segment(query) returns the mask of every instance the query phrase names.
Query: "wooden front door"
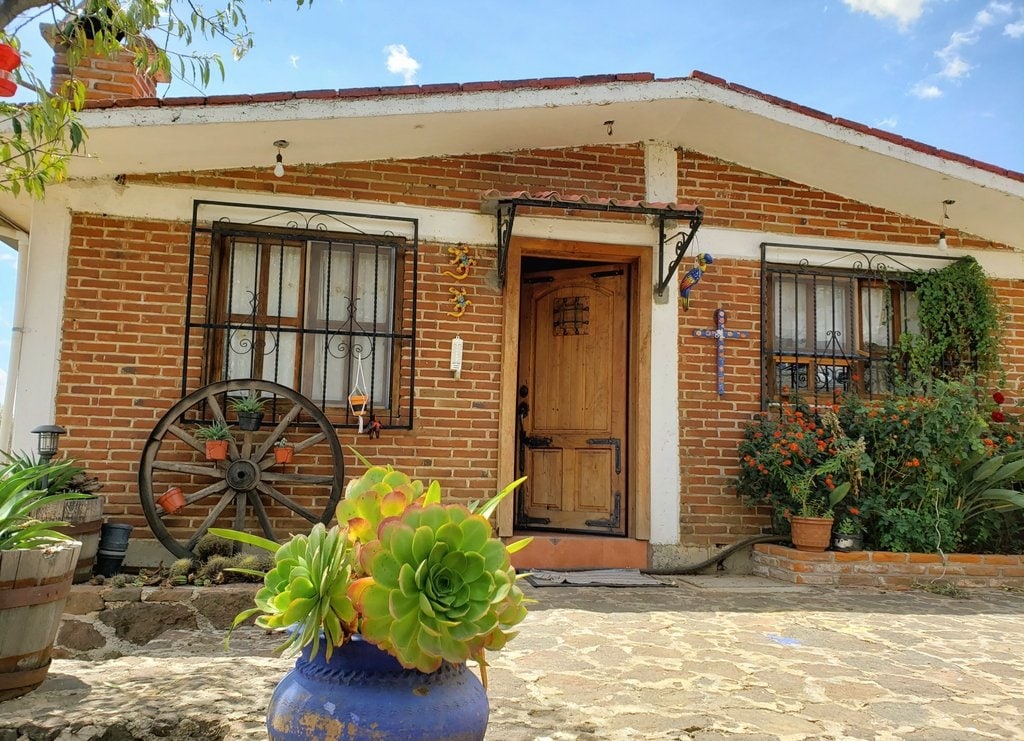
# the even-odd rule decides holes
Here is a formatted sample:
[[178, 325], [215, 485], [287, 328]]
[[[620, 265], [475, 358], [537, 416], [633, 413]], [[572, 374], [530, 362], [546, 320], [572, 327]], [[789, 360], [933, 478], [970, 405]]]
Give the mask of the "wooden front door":
[[517, 421], [517, 468], [529, 478], [520, 490], [516, 516], [517, 528], [625, 534], [627, 506], [627, 422], [629, 266], [590, 264], [585, 267], [526, 273], [522, 276]]

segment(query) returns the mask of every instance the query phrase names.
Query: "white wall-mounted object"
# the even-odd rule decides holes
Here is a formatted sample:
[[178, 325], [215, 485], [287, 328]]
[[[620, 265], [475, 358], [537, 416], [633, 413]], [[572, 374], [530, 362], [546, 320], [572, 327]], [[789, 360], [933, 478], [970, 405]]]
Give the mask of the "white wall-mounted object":
[[451, 345], [450, 360], [450, 368], [453, 372], [455, 379], [459, 379], [461, 375], [464, 341], [457, 335], [452, 341]]

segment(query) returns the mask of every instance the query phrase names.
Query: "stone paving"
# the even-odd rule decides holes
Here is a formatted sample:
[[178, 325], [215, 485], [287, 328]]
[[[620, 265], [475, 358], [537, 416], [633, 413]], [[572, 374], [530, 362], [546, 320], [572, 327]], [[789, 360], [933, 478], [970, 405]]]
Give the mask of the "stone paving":
[[[886, 593], [876, 589], [798, 587], [754, 577], [666, 577], [672, 588], [524, 587], [537, 602], [511, 646], [494, 656], [489, 670], [491, 713], [488, 741], [604, 739], [1024, 739], [1024, 592], [972, 589], [964, 600], [918, 591]], [[237, 633], [225, 654], [220, 630], [170, 631], [134, 653], [99, 661], [55, 660], [46, 684], [30, 695], [0, 705], [0, 741], [31, 739], [264, 739], [263, 716], [272, 687], [292, 662], [271, 655], [274, 639], [252, 629]]]

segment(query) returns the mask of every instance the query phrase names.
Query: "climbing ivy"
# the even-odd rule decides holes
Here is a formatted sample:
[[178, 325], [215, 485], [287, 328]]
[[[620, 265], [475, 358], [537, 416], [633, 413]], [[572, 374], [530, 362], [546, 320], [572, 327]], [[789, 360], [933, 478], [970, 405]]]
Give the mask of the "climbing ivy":
[[938, 271], [920, 274], [914, 278], [919, 302], [920, 334], [903, 334], [900, 339], [900, 350], [906, 363], [909, 378], [961, 378], [969, 372], [985, 376], [1000, 369], [999, 350], [1003, 329], [1003, 315], [994, 290], [980, 265], [973, 257], [966, 256]]

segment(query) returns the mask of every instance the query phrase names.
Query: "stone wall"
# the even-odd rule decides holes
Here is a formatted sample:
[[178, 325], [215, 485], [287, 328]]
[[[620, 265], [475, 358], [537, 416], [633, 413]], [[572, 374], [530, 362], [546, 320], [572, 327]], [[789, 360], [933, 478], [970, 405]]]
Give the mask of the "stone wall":
[[230, 629], [235, 616], [243, 610], [253, 606], [253, 597], [259, 584], [222, 585], [211, 587], [114, 587], [83, 584], [73, 586], [65, 607], [53, 654], [55, 658], [108, 659], [136, 652], [137, 648], [156, 641], [169, 630], [205, 631]]

